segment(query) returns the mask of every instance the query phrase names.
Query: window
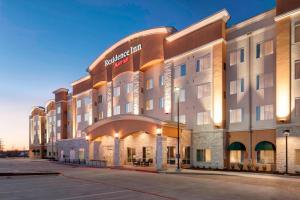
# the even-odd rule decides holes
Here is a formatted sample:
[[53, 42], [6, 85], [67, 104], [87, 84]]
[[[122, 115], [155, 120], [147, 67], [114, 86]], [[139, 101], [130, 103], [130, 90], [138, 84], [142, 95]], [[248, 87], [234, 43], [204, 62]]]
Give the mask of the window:
[[[244, 50], [242, 47], [241, 49], [235, 50], [231, 52], [230, 53], [230, 66], [236, 65], [238, 62], [239, 61], [241, 63], [245, 62], [244, 61]], [[239, 59], [238, 57], [239, 55]]]
[[86, 107], [88, 105], [91, 104], [91, 98], [88, 96], [84, 98], [84, 103]]
[[104, 118], [104, 114], [103, 111], [100, 111], [99, 114], [99, 120]]
[[196, 155], [197, 157], [197, 162], [211, 162], [211, 150], [209, 149], [197, 149]]
[[295, 149], [295, 163], [296, 165], [300, 165], [300, 149]]
[[256, 119], [257, 121], [264, 120], [272, 120], [273, 118], [274, 113], [273, 110], [273, 105], [265, 105], [263, 106], [257, 106], [256, 109]]
[[61, 127], [61, 120], [57, 120], [57, 127]]
[[299, 117], [300, 115], [300, 98], [299, 97], [295, 99], [295, 113], [296, 117]]
[[207, 70], [210, 69], [210, 54], [206, 54], [208, 55], [203, 56], [196, 61], [196, 72], [202, 72]]
[[159, 85], [160, 87], [164, 85], [164, 77], [165, 76], [161, 75], [159, 77]]
[[230, 95], [237, 94], [237, 81], [236, 80], [234, 81], [230, 81]]
[[146, 89], [148, 90], [153, 88], [153, 79], [150, 79], [146, 80]]
[[85, 113], [84, 116], [84, 120], [85, 122], [89, 122], [89, 113]]
[[120, 113], [120, 105], [116, 105], [115, 107], [114, 105], [113, 114], [115, 115], [119, 115]]
[[298, 61], [295, 61], [295, 79], [300, 79], [300, 60], [296, 60]]
[[78, 155], [80, 160], [84, 160], [85, 159], [84, 154], [85, 150], [84, 152], [84, 148], [80, 148], [79, 150], [79, 154]]
[[257, 44], [256, 47], [256, 58], [261, 58], [261, 57], [273, 54], [273, 40], [267, 40], [269, 41], [262, 42]]
[[270, 74], [261, 74], [256, 76], [256, 90], [268, 88], [273, 87], [273, 73], [268, 73]]
[[179, 66], [176, 66], [175, 69], [175, 78], [178, 78], [186, 75], [186, 66], [187, 65], [183, 64]]
[[98, 97], [98, 101], [99, 103], [103, 103], [103, 95], [99, 95]]
[[77, 108], [80, 108], [81, 106], [81, 100], [79, 98], [76, 103]]
[[300, 42], [300, 23], [298, 24], [296, 24], [295, 27], [295, 43]]
[[179, 100], [179, 102], [185, 102], [185, 89], [180, 89]]
[[130, 102], [126, 104], [125, 107], [125, 112], [127, 113], [131, 113], [133, 110], [133, 106], [132, 102]]
[[118, 86], [119, 87], [114, 87], [113, 90], [113, 96], [116, 97], [120, 96], [120, 87]]
[[197, 87], [197, 95], [198, 99], [206, 97], [209, 97], [211, 94], [211, 85], [210, 83], [207, 83], [199, 85]]
[[164, 97], [160, 97], [159, 100], [159, 108], [164, 108]]
[[57, 134], [57, 140], [60, 140], [61, 138], [61, 133], [59, 131]]
[[61, 106], [59, 104], [57, 107], [57, 114], [60, 114], [61, 112]]
[[126, 86], [126, 93], [128, 94], [133, 92], [133, 83], [127, 83]]
[[81, 115], [79, 115], [81, 114], [77, 115], [77, 123], [80, 123], [81, 121]]
[[201, 112], [197, 113], [197, 125], [203, 125], [210, 124], [210, 113], [209, 111], [207, 112]]
[[230, 163], [242, 163], [244, 158], [243, 151], [239, 150], [231, 150], [230, 153]]
[[232, 109], [234, 110], [230, 110], [230, 123], [235, 123], [242, 122], [242, 109]]
[[149, 99], [151, 100], [147, 100], [146, 103], [146, 110], [153, 110], [153, 99]]
[[[179, 122], [185, 124], [186, 122], [186, 116], [184, 115], [179, 115]], [[175, 116], [174, 117], [174, 121], [176, 121], [177, 123], [178, 119], [177, 115]]]
[[263, 164], [273, 164], [275, 159], [275, 152], [272, 150], [259, 150], [261, 151], [257, 151], [257, 162]]
[[240, 92], [244, 92], [244, 79], [240, 79], [239, 82], [240, 88]]

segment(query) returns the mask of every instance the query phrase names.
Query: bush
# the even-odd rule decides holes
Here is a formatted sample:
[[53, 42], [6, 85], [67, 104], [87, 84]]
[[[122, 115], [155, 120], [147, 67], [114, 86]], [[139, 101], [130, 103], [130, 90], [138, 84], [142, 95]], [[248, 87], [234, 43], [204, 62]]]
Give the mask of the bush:
[[241, 171], [242, 171], [244, 166], [241, 162], [240, 164], [239, 162], [238, 167], [240, 170]]
[[246, 165], [248, 166], [247, 167], [248, 171], [252, 171], [253, 166], [254, 165], [250, 163]]
[[263, 165], [262, 168], [263, 171], [266, 171], [267, 170], [267, 166], [265, 165]]
[[235, 168], [235, 164], [230, 164], [230, 167], [233, 171]]
[[255, 166], [255, 171], [259, 171], [259, 166], [257, 166], [259, 165]]

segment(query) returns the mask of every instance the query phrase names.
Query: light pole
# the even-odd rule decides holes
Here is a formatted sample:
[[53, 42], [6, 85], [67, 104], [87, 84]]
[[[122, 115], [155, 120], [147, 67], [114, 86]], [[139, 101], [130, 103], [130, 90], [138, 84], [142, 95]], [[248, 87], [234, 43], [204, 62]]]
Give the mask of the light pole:
[[179, 136], [180, 136], [179, 130], [180, 126], [179, 122], [180, 124], [179, 113], [179, 106], [180, 92], [180, 88], [176, 87], [175, 86], [175, 91], [177, 94], [177, 156], [176, 154], [177, 160], [177, 171], [180, 171], [180, 153], [179, 148], [180, 150], [179, 146], [180, 140]]
[[54, 160], [54, 155], [53, 157], [54, 150], [53, 141], [54, 133], [53, 135], [54, 130], [53, 126], [54, 128], [54, 124], [55, 123], [51, 122], [51, 160]]
[[288, 174], [288, 137], [290, 133], [290, 131], [289, 130], [285, 130], [284, 133], [285, 138], [286, 142], [286, 163], [285, 170], [285, 174]]

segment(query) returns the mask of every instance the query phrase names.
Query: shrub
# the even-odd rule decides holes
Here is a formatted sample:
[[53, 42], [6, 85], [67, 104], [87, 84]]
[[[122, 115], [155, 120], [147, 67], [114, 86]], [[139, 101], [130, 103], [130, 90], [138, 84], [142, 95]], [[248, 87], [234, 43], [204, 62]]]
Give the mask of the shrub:
[[235, 164], [231, 163], [233, 164], [230, 164], [230, 167], [233, 171], [235, 168]]
[[263, 171], [266, 171], [267, 170], [267, 166], [265, 165], [263, 165], [262, 168]]
[[242, 171], [244, 166], [241, 162], [240, 164], [239, 162], [238, 167], [240, 170], [241, 171]]
[[254, 165], [250, 163], [246, 165], [248, 166], [247, 167], [248, 171], [252, 171], [253, 166]]
[[255, 171], [259, 171], [259, 166], [257, 166], [259, 165], [255, 166]]

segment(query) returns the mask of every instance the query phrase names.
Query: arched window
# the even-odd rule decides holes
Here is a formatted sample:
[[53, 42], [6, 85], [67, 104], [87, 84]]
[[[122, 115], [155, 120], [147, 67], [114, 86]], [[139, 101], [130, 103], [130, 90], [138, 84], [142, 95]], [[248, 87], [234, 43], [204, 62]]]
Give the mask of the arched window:
[[255, 150], [257, 153], [257, 163], [266, 164], [274, 164], [275, 162], [275, 153], [276, 149], [275, 145], [270, 142], [266, 141], [262, 141], [256, 145]]
[[230, 163], [242, 163], [244, 159], [244, 151], [246, 151], [245, 145], [239, 142], [234, 142], [232, 143], [228, 146], [227, 150], [230, 151]]

